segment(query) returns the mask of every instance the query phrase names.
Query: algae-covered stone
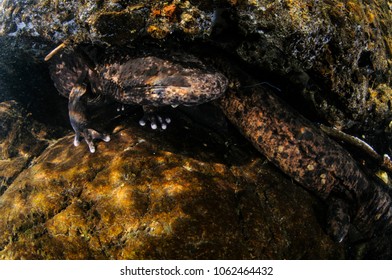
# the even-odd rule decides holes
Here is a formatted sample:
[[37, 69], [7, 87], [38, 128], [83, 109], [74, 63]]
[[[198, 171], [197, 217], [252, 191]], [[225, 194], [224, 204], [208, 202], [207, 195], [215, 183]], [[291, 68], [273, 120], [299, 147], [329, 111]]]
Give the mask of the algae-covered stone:
[[47, 131], [45, 131], [45, 127], [35, 122], [32, 118], [26, 117], [21, 106], [14, 101], [0, 102], [0, 195], [8, 188], [11, 183], [23, 169], [25, 169], [32, 159], [43, 151], [48, 144], [47, 140], [45, 138]]
[[[223, 156], [219, 144], [196, 137], [203, 134], [195, 128], [188, 129], [177, 127], [180, 131], [165, 134], [149, 132], [128, 123], [126, 128], [118, 128], [110, 143], [99, 143], [96, 154], [91, 154], [85, 146], [73, 147], [71, 135], [61, 139], [49, 147], [37, 158], [32, 166], [22, 171], [0, 198], [0, 256], [4, 259], [183, 259], [340, 258], [344, 257], [343, 247], [333, 243], [320, 226], [313, 208], [318, 203], [300, 187], [281, 175], [279, 171], [243, 150], [244, 158], [235, 162], [222, 159], [231, 157], [227, 149]], [[189, 135], [184, 143], [174, 135], [183, 135], [186, 130]], [[204, 152], [193, 154], [198, 150]]]
[[24, 1], [7, 1], [0, 2], [0, 35], [42, 37], [51, 42], [58, 43], [71, 37], [75, 42], [80, 43], [90, 41], [98, 43], [123, 44], [128, 44], [138, 37], [148, 34], [155, 38], [164, 38], [171, 33], [179, 31], [192, 38], [201, 37], [211, 32], [213, 25], [213, 9], [202, 10], [189, 1], [182, 1], [176, 0], [171, 2], [161, 1], [148, 1], [144, 0], [138, 1], [50, 1], [46, 0]]

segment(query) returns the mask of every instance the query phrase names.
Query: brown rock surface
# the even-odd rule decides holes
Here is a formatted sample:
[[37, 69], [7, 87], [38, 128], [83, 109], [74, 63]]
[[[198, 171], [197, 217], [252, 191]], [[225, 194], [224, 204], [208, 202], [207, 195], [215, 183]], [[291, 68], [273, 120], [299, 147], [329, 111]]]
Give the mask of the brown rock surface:
[[96, 154], [90, 154], [84, 142], [78, 148], [72, 145], [72, 134], [60, 139], [49, 146], [26, 168], [15, 179], [0, 197], [0, 256], [4, 259], [277, 259], [344, 258], [344, 247], [333, 243], [324, 232], [317, 217], [323, 216], [315, 210], [323, 206], [309, 194], [255, 154], [249, 146], [238, 146], [233, 139], [228, 149], [219, 137], [210, 130], [180, 120], [165, 132], [154, 132], [136, 126], [134, 120], [116, 129], [111, 142], [98, 144]]
[[21, 107], [14, 101], [0, 102], [0, 184], [0, 194], [4, 192], [15, 178], [30, 162], [35, 156], [39, 155], [48, 144], [46, 139], [44, 139], [47, 133], [43, 130], [43, 126], [36, 123], [30, 118], [25, 116]]

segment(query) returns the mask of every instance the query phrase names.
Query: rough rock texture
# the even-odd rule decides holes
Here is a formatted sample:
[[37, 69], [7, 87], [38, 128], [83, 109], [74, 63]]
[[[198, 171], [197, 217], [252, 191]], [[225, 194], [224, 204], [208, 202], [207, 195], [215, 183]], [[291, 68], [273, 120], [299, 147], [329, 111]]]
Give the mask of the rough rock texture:
[[2, 10], [0, 16], [0, 34], [10, 34], [14, 36], [24, 34], [37, 37], [42, 37], [57, 44], [70, 36], [75, 36], [77, 41], [90, 40], [94, 42], [104, 42], [112, 44], [122, 44], [130, 42], [142, 34], [146, 32], [155, 38], [161, 39], [174, 32], [183, 32], [195, 38], [210, 34], [213, 26], [214, 12], [210, 3], [199, 8], [197, 2], [193, 4], [189, 1], [180, 1], [176, 0], [171, 2], [157, 1], [98, 1], [92, 0], [82, 1], [41, 1], [37, 0], [27, 1], [10, 1], [6, 0], [0, 3]]
[[4, 192], [19, 173], [25, 168], [35, 155], [39, 154], [47, 145], [46, 141], [38, 138], [40, 137], [36, 134], [39, 133], [39, 127], [31, 124], [31, 120], [25, 120], [22, 116], [20, 111], [23, 109], [15, 103], [17, 102], [4, 102], [0, 103], [0, 184], [0, 194]]
[[[249, 146], [236, 147], [237, 143], [232, 139], [229, 148], [224, 148], [223, 139], [212, 132], [192, 123], [178, 122], [166, 132], [154, 132], [138, 127], [134, 119], [120, 127], [116, 127], [111, 143], [98, 143], [96, 154], [91, 154], [84, 144], [75, 148], [72, 144], [72, 134], [60, 139], [49, 146], [26, 168], [15, 178], [0, 197], [0, 256], [4, 259], [218, 259], [276, 259], [341, 258], [345, 256], [344, 246], [333, 243], [323, 230], [317, 217], [322, 217], [322, 204], [253, 152]], [[210, 141], [205, 141], [206, 134], [210, 134]], [[186, 135], [183, 139], [175, 135]]]
[[246, 40], [240, 44], [238, 51], [244, 59], [273, 72], [281, 73], [290, 79], [301, 79], [305, 72], [309, 77], [308, 86], [304, 93], [326, 119], [335, 125], [345, 128], [355, 125], [365, 127], [369, 125], [388, 125], [391, 117], [390, 111], [391, 87], [392, 45], [392, 7], [390, 1], [262, 1], [242, 0], [237, 8], [240, 28], [253, 38], [252, 41]]

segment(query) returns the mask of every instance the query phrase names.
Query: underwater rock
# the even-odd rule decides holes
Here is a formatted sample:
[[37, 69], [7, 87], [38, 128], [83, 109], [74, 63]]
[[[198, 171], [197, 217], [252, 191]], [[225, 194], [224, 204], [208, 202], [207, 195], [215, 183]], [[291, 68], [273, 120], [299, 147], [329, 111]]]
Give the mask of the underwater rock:
[[[344, 245], [334, 244], [320, 226], [320, 202], [256, 154], [250, 146], [240, 145], [229, 137], [221, 138], [210, 130], [181, 121], [173, 124], [165, 132], [148, 130], [138, 126], [134, 120], [120, 127], [116, 127], [110, 143], [97, 143], [97, 152], [92, 155], [84, 145], [74, 147], [72, 143], [73, 135], [67, 135], [46, 148], [29, 167], [23, 170], [0, 197], [0, 258], [5, 259], [284, 259], [344, 258]], [[228, 141], [228, 148], [219, 141]], [[211, 135], [206, 143], [206, 134]]]
[[173, 1], [169, 3], [165, 1], [151, 1], [143, 0], [130, 3], [126, 1], [77, 1], [6, 1], [0, 2], [0, 35], [41, 37], [50, 42], [57, 44], [70, 37], [78, 43], [85, 42], [108, 43], [117, 45], [129, 43], [136, 38], [147, 34], [154, 38], [162, 39], [174, 32], [181, 32], [192, 38], [200, 38], [211, 33], [214, 23], [214, 13], [212, 1], [206, 5], [202, 5], [202, 9], [188, 1]]
[[23, 111], [22, 107], [14, 101], [5, 101], [0, 103], [0, 187], [0, 195], [9, 187], [9, 185], [23, 169], [25, 169], [35, 156], [37, 156], [48, 146], [48, 142], [45, 138], [48, 134], [48, 132], [44, 126], [36, 122]]
[[335, 126], [344, 129], [354, 127], [373, 134], [377, 129], [385, 130], [391, 119], [391, 101], [392, 37], [392, 8], [389, 1], [342, 1], [338, 0], [328, 1], [247, 1], [240, 1], [236, 8], [239, 27], [247, 38], [240, 43], [237, 51], [241, 58], [269, 72], [278, 73], [289, 81], [305, 74], [309, 77], [303, 81], [302, 97], [310, 104], [304, 110], [309, 111], [313, 106], [320, 116]]

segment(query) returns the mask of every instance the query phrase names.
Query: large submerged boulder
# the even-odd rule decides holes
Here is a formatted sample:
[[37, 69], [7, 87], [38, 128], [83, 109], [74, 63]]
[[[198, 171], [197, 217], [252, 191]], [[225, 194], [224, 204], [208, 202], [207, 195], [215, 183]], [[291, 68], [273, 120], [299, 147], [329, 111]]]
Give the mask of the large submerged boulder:
[[21, 169], [0, 197], [0, 256], [4, 259], [280, 259], [285, 258], [294, 259], [345, 258], [344, 246], [335, 244], [324, 231], [317, 217], [321, 218], [323, 205], [308, 193], [255, 153], [251, 147], [237, 142], [239, 136], [224, 137], [178, 117], [176, 124], [164, 132], [153, 132], [137, 126], [134, 118], [116, 127], [110, 143], [99, 142], [96, 154], [91, 154], [85, 145], [73, 146], [72, 134], [53, 142], [27, 167]]

